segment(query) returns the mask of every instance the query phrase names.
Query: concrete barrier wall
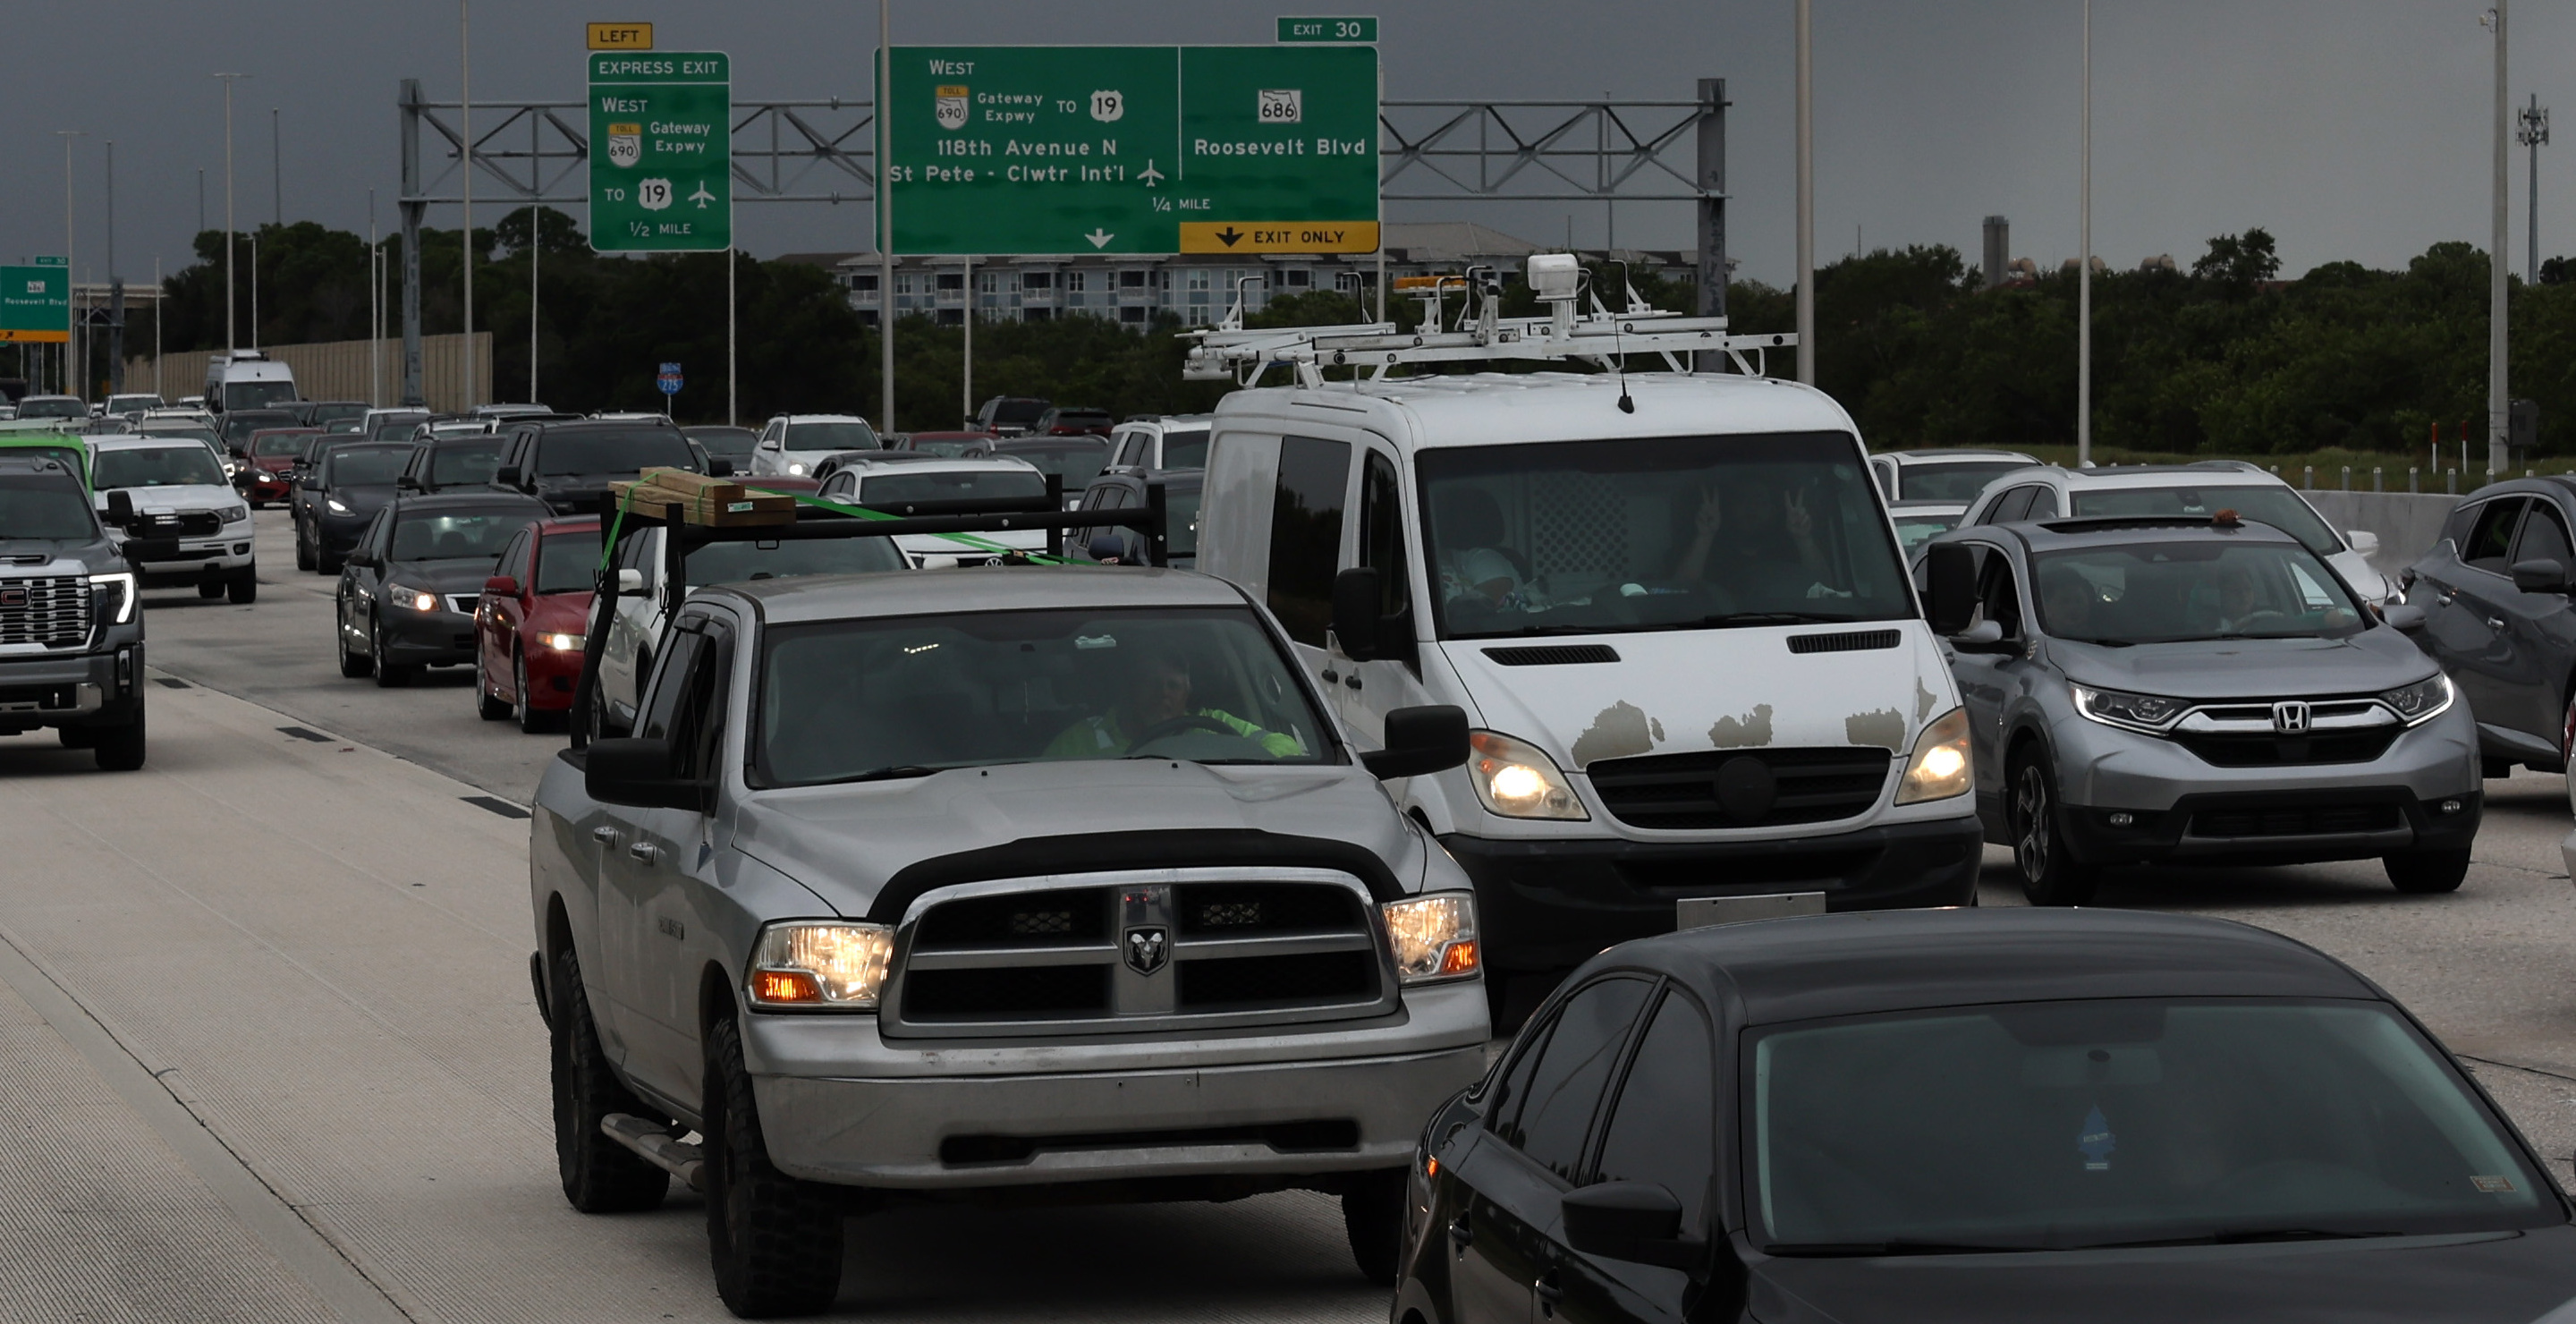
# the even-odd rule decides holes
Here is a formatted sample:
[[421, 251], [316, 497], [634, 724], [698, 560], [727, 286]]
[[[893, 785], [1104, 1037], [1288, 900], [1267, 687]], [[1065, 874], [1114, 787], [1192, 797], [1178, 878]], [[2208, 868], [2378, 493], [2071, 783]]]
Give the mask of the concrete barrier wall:
[[2371, 561], [2375, 569], [2392, 576], [2430, 551], [2444, 522], [2463, 497], [2441, 494], [2378, 493], [2365, 491], [2315, 490], [2303, 493], [2330, 525], [2344, 531], [2367, 530], [2378, 535], [2381, 547]]
[[[263, 347], [269, 357], [289, 365], [296, 377], [299, 392], [305, 399], [369, 401], [389, 405], [399, 402], [402, 386], [402, 343], [398, 337], [379, 342], [361, 340]], [[431, 409], [445, 412], [463, 409], [464, 336], [456, 334], [423, 336], [423, 392]], [[204, 350], [163, 354], [160, 390], [169, 400], [201, 392], [211, 354]], [[474, 333], [476, 404], [492, 400], [492, 337], [490, 332]], [[152, 357], [129, 358], [126, 379], [131, 389], [149, 390], [155, 378]], [[379, 380], [370, 387], [371, 343], [381, 345], [373, 363]]]

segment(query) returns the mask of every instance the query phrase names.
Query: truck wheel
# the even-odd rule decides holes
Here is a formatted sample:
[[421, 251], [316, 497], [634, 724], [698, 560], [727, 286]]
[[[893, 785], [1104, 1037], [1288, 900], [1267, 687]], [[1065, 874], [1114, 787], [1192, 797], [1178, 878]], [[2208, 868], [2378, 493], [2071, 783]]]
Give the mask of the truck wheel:
[[96, 766], [105, 771], [131, 771], [140, 769], [146, 761], [146, 727], [144, 714], [139, 704], [134, 719], [128, 724], [90, 728]]
[[2463, 848], [2444, 850], [2411, 850], [2382, 857], [2383, 868], [2393, 886], [2401, 892], [2411, 894], [2437, 894], [2455, 892], [2462, 884], [2471, 861], [2471, 850]]
[[842, 1258], [841, 1215], [835, 1191], [784, 1175], [769, 1160], [736, 1022], [728, 1016], [711, 1027], [707, 1036], [704, 1116], [709, 1244], [720, 1299], [739, 1317], [767, 1317], [812, 1314], [830, 1307], [838, 1293]]
[[371, 616], [369, 621], [368, 636], [370, 666], [379, 688], [399, 687], [408, 684], [412, 677], [414, 668], [390, 663], [385, 656], [385, 642], [377, 620]]
[[247, 605], [256, 601], [258, 585], [254, 569], [245, 569], [226, 585], [226, 592], [230, 602], [237, 605]]
[[2012, 766], [2008, 806], [2015, 865], [2028, 901], [2035, 906], [2079, 906], [2091, 901], [2098, 879], [2096, 871], [2073, 858], [2058, 823], [2058, 796], [2053, 772], [2045, 756], [2034, 749], [2017, 757]]
[[568, 946], [556, 957], [550, 1034], [553, 1113], [560, 1183], [570, 1205], [584, 1213], [634, 1212], [656, 1208], [663, 1202], [669, 1186], [669, 1175], [601, 1132], [601, 1119], [614, 1112], [652, 1118], [657, 1116], [620, 1083], [610, 1069], [589, 1010], [575, 953]]
[[1356, 1174], [1340, 1197], [1348, 1244], [1362, 1277], [1377, 1286], [1391, 1288], [1396, 1284], [1400, 1259], [1406, 1175], [1404, 1168]]

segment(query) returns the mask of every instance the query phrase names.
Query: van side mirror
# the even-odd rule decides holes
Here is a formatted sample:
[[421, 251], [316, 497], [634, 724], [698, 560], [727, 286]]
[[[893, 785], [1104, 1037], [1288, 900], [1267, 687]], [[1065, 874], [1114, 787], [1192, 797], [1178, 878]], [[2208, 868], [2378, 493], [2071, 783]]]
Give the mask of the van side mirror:
[[1682, 1269], [1697, 1267], [1708, 1253], [1708, 1242], [1681, 1235], [1682, 1208], [1678, 1199], [1664, 1187], [1652, 1183], [1617, 1181], [1599, 1183], [1567, 1192], [1561, 1199], [1562, 1224], [1568, 1245], [1577, 1252], [1615, 1260]]
[[1462, 708], [1454, 705], [1425, 705], [1392, 710], [1386, 714], [1384, 725], [1384, 749], [1360, 754], [1361, 763], [1375, 778], [1388, 779], [1427, 775], [1464, 765], [1470, 753], [1467, 718]]
[[1976, 607], [1975, 561], [1971, 549], [1964, 544], [1936, 543], [1927, 550], [1927, 590], [1924, 604], [1928, 622], [1935, 635], [1954, 636], [1967, 629]]
[[644, 808], [703, 809], [707, 790], [697, 783], [673, 777], [674, 749], [669, 740], [646, 738], [597, 739], [588, 744], [585, 766], [585, 791], [592, 800], [605, 804]]
[[107, 493], [105, 523], [121, 528], [131, 525], [136, 514], [130, 492], [118, 488]]
[[1115, 558], [1124, 564], [1127, 553], [1125, 540], [1116, 534], [1104, 533], [1090, 538], [1085, 551], [1093, 560], [1105, 563]]
[[524, 471], [522, 466], [510, 465], [498, 468], [495, 475], [495, 482], [502, 486], [515, 488], [523, 486]]
[[2555, 559], [2535, 559], [2514, 564], [2511, 568], [2511, 575], [2515, 588], [2520, 592], [2548, 594], [2565, 593], [2569, 587], [2566, 567]]

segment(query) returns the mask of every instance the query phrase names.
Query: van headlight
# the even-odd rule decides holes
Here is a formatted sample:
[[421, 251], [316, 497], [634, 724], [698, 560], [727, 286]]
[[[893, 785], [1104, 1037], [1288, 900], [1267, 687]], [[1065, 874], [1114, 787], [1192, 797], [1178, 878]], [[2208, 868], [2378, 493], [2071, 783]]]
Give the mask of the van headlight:
[[2431, 677], [2411, 685], [2387, 691], [2378, 696], [2380, 701], [2396, 712], [2407, 726], [2418, 725], [2446, 711], [2454, 700], [2454, 689], [2446, 674], [2438, 672]]
[[1585, 821], [1589, 816], [1563, 774], [1547, 754], [1528, 743], [1493, 731], [1471, 731], [1470, 779], [1481, 802], [1491, 812], [1504, 817]]
[[1926, 727], [1917, 740], [1894, 802], [1899, 805], [1944, 799], [1966, 793], [1973, 786], [1969, 724], [1965, 708], [1955, 708]]
[[1381, 906], [1402, 983], [1410, 984], [1466, 977], [1478, 973], [1481, 965], [1473, 895], [1466, 892], [1442, 892], [1386, 903]]
[[2070, 683], [2069, 688], [2078, 711], [2087, 718], [2108, 725], [2159, 734], [2173, 725], [2191, 705], [2184, 700], [2101, 689]]
[[767, 925], [756, 940], [745, 992], [755, 1008], [818, 1008], [875, 1009], [887, 974], [893, 942], [893, 930], [883, 925], [830, 921], [788, 921]]

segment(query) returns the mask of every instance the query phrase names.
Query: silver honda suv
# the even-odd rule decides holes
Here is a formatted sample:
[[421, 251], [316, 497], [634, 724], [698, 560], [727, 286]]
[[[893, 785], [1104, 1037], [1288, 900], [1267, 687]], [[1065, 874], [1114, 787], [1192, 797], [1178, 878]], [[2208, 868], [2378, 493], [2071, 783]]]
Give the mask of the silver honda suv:
[[1932, 622], [1947, 641], [1972, 733], [1976, 794], [1989, 841], [2008, 845], [2033, 904], [2079, 904], [2089, 899], [2102, 866], [2149, 863], [2287, 863], [2377, 857], [2401, 892], [2449, 892], [2463, 882], [2482, 808], [2476, 727], [2446, 678], [2403, 632], [2423, 625], [2416, 607], [2370, 608], [2294, 536], [2223, 512], [2212, 518], [2096, 518], [1967, 527], [1933, 541], [1921, 566]]

